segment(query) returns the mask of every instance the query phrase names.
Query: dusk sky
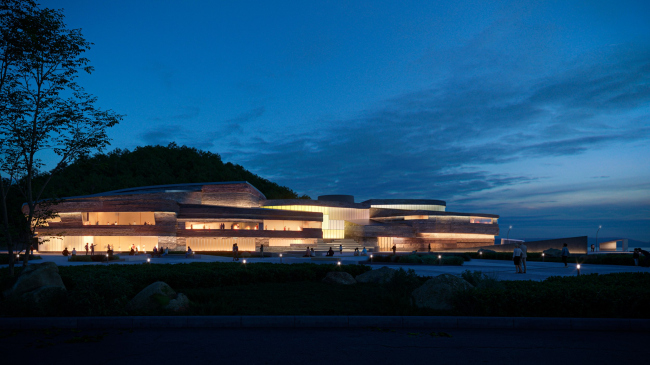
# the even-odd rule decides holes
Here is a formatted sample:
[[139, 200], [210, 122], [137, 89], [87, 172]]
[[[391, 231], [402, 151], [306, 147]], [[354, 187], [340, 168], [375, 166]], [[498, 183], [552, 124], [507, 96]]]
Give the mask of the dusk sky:
[[650, 1], [342, 1], [237, 1], [41, 0], [42, 7], [63, 8], [68, 28], [81, 28], [85, 37], [95, 44], [87, 54], [96, 70], [78, 82], [99, 99], [98, 106], [127, 116], [111, 131], [112, 149], [173, 142], [221, 154], [223, 160], [239, 164], [257, 174], [313, 198], [325, 194], [352, 194], [358, 202], [372, 198], [425, 198], [446, 200], [449, 211], [497, 213], [503, 237], [512, 224], [511, 238], [548, 238], [595, 235], [599, 224], [604, 225], [598, 236], [650, 241]]

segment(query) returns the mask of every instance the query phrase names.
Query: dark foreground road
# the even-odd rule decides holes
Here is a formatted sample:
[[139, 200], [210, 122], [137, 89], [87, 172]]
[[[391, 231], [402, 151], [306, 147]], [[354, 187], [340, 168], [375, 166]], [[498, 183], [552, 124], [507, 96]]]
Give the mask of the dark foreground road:
[[6, 364], [24, 363], [29, 364], [200, 364], [204, 363], [223, 364], [440, 364], [623, 364], [644, 363], [650, 342], [650, 334], [641, 333], [562, 331], [472, 330], [449, 330], [442, 332], [432, 330], [340, 329], [166, 329], [162, 330], [83, 330], [45, 330], [23, 331], [0, 330], [0, 347]]

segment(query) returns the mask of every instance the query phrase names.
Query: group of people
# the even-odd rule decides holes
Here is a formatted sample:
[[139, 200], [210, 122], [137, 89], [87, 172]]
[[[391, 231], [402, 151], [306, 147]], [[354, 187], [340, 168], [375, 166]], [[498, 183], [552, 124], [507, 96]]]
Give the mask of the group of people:
[[367, 250], [365, 246], [362, 251], [358, 251], [360, 250], [357, 248], [355, 248], [354, 252], [354, 256], [360, 256], [358, 255], [365, 256], [367, 255]]
[[306, 250], [305, 255], [302, 256], [304, 257], [313, 257], [315, 256], [315, 252], [313, 248], [307, 247]]
[[[520, 274], [525, 274], [527, 269], [526, 266], [527, 250], [527, 246], [522, 243], [515, 245], [513, 252], [513, 259], [516, 270], [516, 273]], [[523, 265], [523, 270], [521, 269]]]

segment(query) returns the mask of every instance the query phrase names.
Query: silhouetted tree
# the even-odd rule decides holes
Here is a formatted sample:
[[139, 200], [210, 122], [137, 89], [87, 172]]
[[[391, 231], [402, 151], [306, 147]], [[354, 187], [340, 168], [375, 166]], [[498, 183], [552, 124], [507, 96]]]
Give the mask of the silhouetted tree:
[[[106, 130], [119, 122], [122, 117], [111, 111], [103, 111], [95, 106], [96, 98], [86, 93], [75, 81], [79, 71], [92, 72], [92, 68], [83, 54], [90, 46], [78, 29], [67, 29], [62, 12], [58, 10], [38, 8], [33, 2], [2, 0], [1, 14], [2, 38], [0, 46], [4, 80], [1, 89], [2, 108], [0, 112], [0, 153], [2, 169], [6, 176], [1, 180], [4, 199], [9, 188], [17, 188], [26, 203], [26, 222], [34, 222], [22, 225], [21, 243], [27, 249], [34, 236], [35, 229], [53, 213], [49, 208], [51, 201], [43, 202], [44, 191], [53, 176], [75, 160], [94, 151], [100, 151], [110, 143]], [[53, 161], [53, 167], [37, 187], [32, 183], [46, 167], [45, 161]], [[6, 203], [3, 199], [4, 226], [5, 232], [9, 232]], [[7, 242], [9, 253], [13, 258], [13, 241], [10, 237]], [[24, 264], [28, 264], [28, 255], [25, 255]], [[13, 275], [13, 261], [9, 261], [11, 269]]]

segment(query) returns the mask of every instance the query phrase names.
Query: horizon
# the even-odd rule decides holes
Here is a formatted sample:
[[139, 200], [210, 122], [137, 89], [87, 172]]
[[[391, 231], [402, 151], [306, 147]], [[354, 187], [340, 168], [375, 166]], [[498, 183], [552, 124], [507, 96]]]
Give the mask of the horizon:
[[81, 28], [85, 38], [95, 44], [87, 54], [96, 72], [79, 77], [79, 83], [99, 99], [98, 106], [127, 115], [121, 123], [109, 131], [113, 149], [174, 142], [219, 154], [224, 161], [239, 164], [255, 174], [289, 188], [302, 195], [350, 194], [360, 201], [372, 198], [424, 198], [445, 200], [449, 211], [498, 214], [502, 234], [512, 225], [511, 237], [594, 237], [600, 224], [600, 235], [650, 242], [650, 129], [650, 23], [646, 21], [650, 3], [639, 1], [556, 4], [508, 1], [487, 4], [473, 1], [399, 3], [390, 1], [316, 4], [297, 2], [220, 4], [207, 1], [178, 4], [161, 1], [95, 3], [95, 1], [40, 1], [43, 7], [63, 9], [68, 29]]

